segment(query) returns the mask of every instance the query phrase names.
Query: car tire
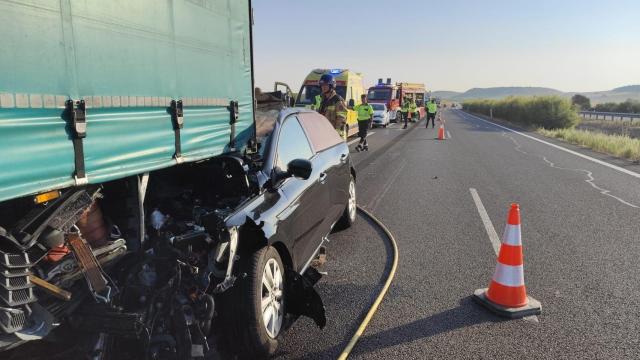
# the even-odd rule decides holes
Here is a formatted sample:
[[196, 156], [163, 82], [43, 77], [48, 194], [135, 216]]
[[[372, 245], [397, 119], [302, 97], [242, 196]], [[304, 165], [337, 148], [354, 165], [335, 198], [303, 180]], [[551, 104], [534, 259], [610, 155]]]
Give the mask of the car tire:
[[348, 194], [348, 199], [347, 204], [344, 211], [342, 215], [336, 224], [335, 228], [338, 230], [344, 230], [352, 226], [355, 221], [356, 217], [357, 203], [356, 185], [355, 178], [350, 174], [350, 180]]
[[274, 354], [278, 346], [278, 339], [284, 328], [286, 311], [285, 284], [285, 269], [278, 251], [273, 247], [267, 245], [243, 260], [240, 272], [246, 275], [241, 284], [237, 284], [235, 296], [230, 300], [235, 302], [228, 310], [234, 309], [234, 314], [227, 314], [230, 324], [228, 340], [232, 341], [237, 348], [232, 350], [243, 359], [259, 359], [268, 358]]

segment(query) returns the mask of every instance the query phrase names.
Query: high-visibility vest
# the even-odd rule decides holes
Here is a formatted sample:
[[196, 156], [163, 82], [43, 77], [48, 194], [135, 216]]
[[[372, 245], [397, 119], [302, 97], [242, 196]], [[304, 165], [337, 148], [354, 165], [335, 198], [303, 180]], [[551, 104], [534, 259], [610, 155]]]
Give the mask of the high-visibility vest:
[[431, 113], [436, 113], [437, 111], [437, 104], [434, 102], [429, 102], [427, 105], [428, 112]]
[[315, 96], [315, 102], [312, 106], [312, 109], [316, 110], [316, 111], [320, 109], [321, 104], [322, 100], [322, 96], [319, 94]]
[[357, 120], [359, 121], [363, 121], [371, 119], [374, 113], [373, 107], [369, 104], [359, 104], [354, 107], [354, 111], [358, 112], [357, 113]]
[[409, 110], [410, 105], [408, 101], [407, 101], [403, 102], [403, 103], [401, 107], [401, 112], [408, 112]]
[[416, 105], [415, 101], [411, 101], [409, 105], [409, 111], [412, 112], [412, 113], [417, 111], [417, 103]]

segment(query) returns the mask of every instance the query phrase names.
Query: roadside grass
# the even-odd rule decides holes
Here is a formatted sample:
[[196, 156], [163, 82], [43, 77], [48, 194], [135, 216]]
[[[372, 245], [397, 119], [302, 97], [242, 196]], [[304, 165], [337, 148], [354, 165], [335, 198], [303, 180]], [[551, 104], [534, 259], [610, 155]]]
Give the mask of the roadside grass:
[[601, 133], [583, 130], [579, 130], [571, 128], [565, 129], [555, 129], [549, 130], [540, 128], [536, 131], [542, 135], [563, 140], [573, 144], [584, 146], [598, 152], [604, 153], [634, 161], [640, 161], [640, 139], [636, 139], [620, 135], [609, 135]]

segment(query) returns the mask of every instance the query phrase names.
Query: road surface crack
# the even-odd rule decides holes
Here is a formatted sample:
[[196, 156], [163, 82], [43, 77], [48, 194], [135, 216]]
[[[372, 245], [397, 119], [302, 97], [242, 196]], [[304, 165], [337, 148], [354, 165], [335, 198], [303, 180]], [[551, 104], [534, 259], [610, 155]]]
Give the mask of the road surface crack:
[[[640, 208], [640, 207], [612, 194], [611, 195], [611, 191], [606, 189], [599, 186], [595, 183], [595, 179], [592, 172], [584, 169], [566, 168], [557, 166], [551, 161], [546, 158], [546, 156], [542, 156], [541, 159], [548, 165], [552, 168], [568, 171], [579, 172], [585, 174], [587, 178], [585, 181], [592, 187], [597, 190], [603, 195], [608, 196], [614, 199], [627, 206], [635, 208]], [[515, 150], [523, 154], [532, 156], [540, 158], [540, 156], [530, 154], [522, 150], [522, 146], [511, 136], [506, 133], [507, 132], [502, 132], [502, 136], [508, 138], [516, 145]]]

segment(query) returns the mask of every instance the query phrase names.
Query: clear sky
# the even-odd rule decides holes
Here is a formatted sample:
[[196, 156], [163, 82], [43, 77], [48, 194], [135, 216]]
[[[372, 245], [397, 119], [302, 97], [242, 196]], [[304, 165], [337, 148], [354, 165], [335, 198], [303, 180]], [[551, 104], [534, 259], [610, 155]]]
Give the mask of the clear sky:
[[304, 77], [313, 68], [347, 68], [364, 73], [366, 87], [379, 78], [391, 77], [393, 81], [424, 82], [429, 89], [463, 91], [473, 87], [512, 86], [543, 86], [565, 91], [590, 91], [607, 90], [623, 85], [640, 84], [640, 0], [484, 0], [386, 0], [253, 0], [255, 18], [254, 35], [254, 54], [256, 85], [266, 89], [273, 88], [273, 81], [286, 81], [297, 91]]

